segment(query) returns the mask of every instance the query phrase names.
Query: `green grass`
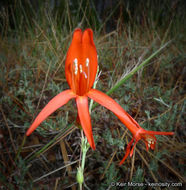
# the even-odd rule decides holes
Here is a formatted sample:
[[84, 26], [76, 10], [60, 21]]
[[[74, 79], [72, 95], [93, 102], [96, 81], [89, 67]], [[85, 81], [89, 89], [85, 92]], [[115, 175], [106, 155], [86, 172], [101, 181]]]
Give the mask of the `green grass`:
[[[68, 88], [64, 73], [65, 58], [71, 39], [73, 30], [77, 27], [85, 28], [90, 27], [94, 30], [94, 39], [99, 57], [99, 69], [101, 73], [96, 88], [108, 94], [118, 102], [129, 114], [135, 118], [142, 127], [148, 130], [167, 131], [175, 131], [175, 136], [157, 137], [158, 141], [155, 150], [147, 152], [143, 142], [138, 142], [133, 158], [128, 158], [123, 165], [119, 167], [119, 162], [125, 154], [125, 147], [131, 138], [131, 134], [126, 129], [124, 125], [109, 111], [100, 106], [93, 106], [91, 116], [94, 136], [96, 144], [96, 151], [88, 150], [84, 171], [85, 183], [85, 189], [119, 189], [111, 186], [111, 182], [158, 182], [183, 183], [185, 174], [184, 160], [185, 154], [185, 136], [184, 123], [185, 99], [184, 82], [186, 56], [184, 50], [185, 36], [185, 26], [183, 22], [185, 16], [184, 7], [181, 0], [176, 4], [169, 4], [168, 0], [162, 5], [155, 1], [156, 9], [153, 8], [153, 4], [148, 1], [137, 6], [134, 2], [126, 5], [121, 2], [103, 13], [108, 16], [104, 19], [100, 19], [91, 1], [82, 1], [78, 6], [73, 0], [71, 5], [68, 0], [51, 8], [47, 2], [39, 1], [38, 5], [18, 1], [1, 11], [0, 63], [0, 133], [2, 137], [0, 141], [0, 188], [5, 189], [57, 189], [68, 187], [75, 183], [77, 189], [76, 174], [80, 152], [80, 130], [73, 124], [77, 114], [75, 102], [71, 102], [59, 109], [41, 124], [33, 135], [24, 139], [25, 133], [35, 117], [51, 98], [60, 92]], [[68, 173], [59, 143], [62, 139], [65, 144], [72, 171]], [[107, 32], [108, 22], [107, 17], [114, 21], [116, 28], [112, 31]]]

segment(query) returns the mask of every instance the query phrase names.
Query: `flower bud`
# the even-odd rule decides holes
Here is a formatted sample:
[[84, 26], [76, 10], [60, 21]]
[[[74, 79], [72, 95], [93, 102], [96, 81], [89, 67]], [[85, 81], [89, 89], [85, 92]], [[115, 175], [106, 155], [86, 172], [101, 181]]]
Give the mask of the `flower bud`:
[[80, 166], [77, 170], [77, 173], [76, 178], [78, 183], [81, 184], [83, 183], [84, 179], [83, 172], [81, 167]]

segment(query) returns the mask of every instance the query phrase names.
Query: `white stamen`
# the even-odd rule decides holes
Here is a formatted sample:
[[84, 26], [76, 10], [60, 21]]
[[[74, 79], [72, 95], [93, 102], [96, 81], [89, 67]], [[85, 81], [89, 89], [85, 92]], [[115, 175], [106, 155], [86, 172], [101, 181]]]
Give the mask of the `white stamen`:
[[84, 75], [87, 80], [87, 76], [85, 72], [83, 72]]
[[86, 67], [90, 66], [89, 65], [89, 58], [86, 58]]
[[79, 65], [80, 69], [80, 73], [82, 73], [83, 72], [82, 67], [82, 65]]
[[150, 144], [148, 144], [149, 149], [150, 148]]
[[75, 66], [76, 66], [78, 62], [77, 58], [74, 59]]
[[77, 75], [78, 69], [78, 59], [76, 57], [73, 62], [74, 62], [75, 68], [75, 73], [74, 71], [75, 75]]
[[153, 144], [154, 144], [154, 141], [150, 142]]

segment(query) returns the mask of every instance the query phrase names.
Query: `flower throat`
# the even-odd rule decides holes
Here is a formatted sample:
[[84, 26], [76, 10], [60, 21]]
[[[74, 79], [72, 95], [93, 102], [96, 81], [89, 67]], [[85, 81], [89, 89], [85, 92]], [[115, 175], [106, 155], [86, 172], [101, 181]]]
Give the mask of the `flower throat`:
[[75, 93], [81, 96], [83, 96], [87, 91], [88, 93], [90, 86], [89, 88], [90, 71], [89, 62], [90, 62], [89, 58], [87, 58], [83, 61], [79, 61], [76, 57], [73, 61], [72, 66], [72, 88]]

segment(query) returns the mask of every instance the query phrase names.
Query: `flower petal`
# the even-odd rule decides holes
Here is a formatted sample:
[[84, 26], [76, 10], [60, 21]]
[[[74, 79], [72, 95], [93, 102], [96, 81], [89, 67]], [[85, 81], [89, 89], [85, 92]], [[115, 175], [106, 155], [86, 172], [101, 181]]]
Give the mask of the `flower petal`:
[[140, 134], [145, 135], [145, 134], [154, 135], [174, 135], [174, 132], [166, 132], [156, 131], [152, 131], [142, 130], [144, 131], [140, 132]]
[[73, 73], [72, 69], [72, 65], [74, 61], [75, 58], [79, 58], [81, 54], [81, 51], [82, 47], [81, 49], [82, 39], [82, 33], [81, 28], [80, 30], [79, 28], [74, 31], [72, 41], [67, 53], [65, 65], [65, 73], [67, 81], [71, 89], [73, 88], [72, 73]]
[[95, 45], [93, 39], [93, 32], [91, 29], [87, 29], [82, 33], [81, 29], [76, 29], [74, 32], [72, 42], [68, 50], [65, 63], [65, 72], [66, 78], [71, 89], [79, 95], [82, 96], [91, 88], [95, 80], [96, 75], [97, 71], [97, 53]]
[[130, 152], [130, 150], [134, 140], [134, 137], [129, 143], [127, 146], [125, 156], [124, 157], [119, 164], [122, 165], [128, 156]]
[[134, 149], [138, 141], [139, 140], [136, 140], [132, 148], [130, 153], [130, 157], [132, 157]]
[[97, 59], [97, 53], [95, 45], [93, 39], [93, 31], [89, 28], [83, 32], [82, 41], [83, 57], [83, 62], [85, 65], [87, 57], [89, 60], [88, 77], [89, 88], [91, 88], [93, 86], [95, 79], [97, 71], [98, 60]]
[[42, 110], [36, 118], [33, 123], [27, 131], [26, 134], [28, 136], [37, 128], [39, 124], [43, 121], [51, 114], [56, 110], [65, 104], [71, 99], [76, 97], [76, 95], [70, 90], [66, 90], [57, 95], [51, 100], [49, 102]]
[[91, 89], [87, 94], [87, 96], [100, 104], [113, 112], [121, 121], [132, 133], [132, 134], [136, 134], [136, 131], [139, 130], [140, 126], [139, 125], [124, 109], [114, 100], [105, 94], [100, 91], [99, 91], [95, 89]]
[[84, 96], [77, 96], [76, 100], [78, 111], [78, 113], [80, 121], [81, 124], [84, 132], [87, 138], [89, 143], [93, 150], [95, 150], [95, 145], [92, 132], [91, 120], [90, 117], [88, 105], [88, 97]]

